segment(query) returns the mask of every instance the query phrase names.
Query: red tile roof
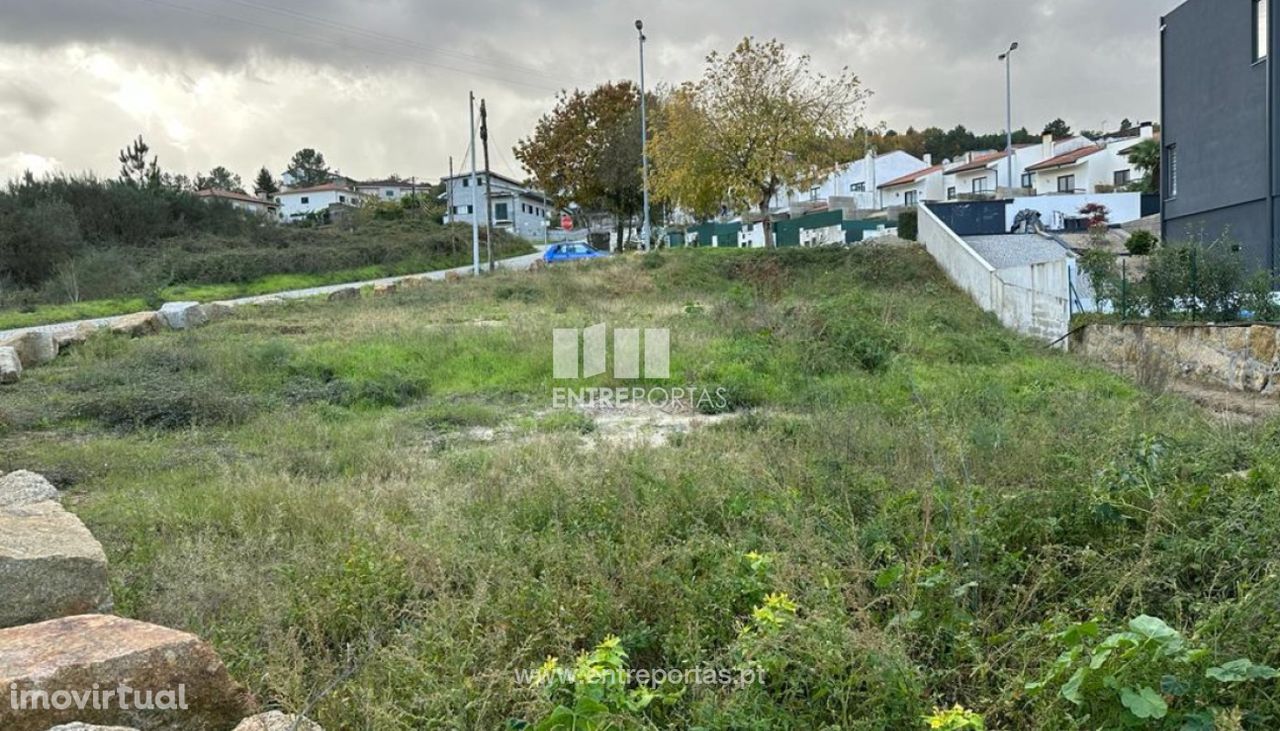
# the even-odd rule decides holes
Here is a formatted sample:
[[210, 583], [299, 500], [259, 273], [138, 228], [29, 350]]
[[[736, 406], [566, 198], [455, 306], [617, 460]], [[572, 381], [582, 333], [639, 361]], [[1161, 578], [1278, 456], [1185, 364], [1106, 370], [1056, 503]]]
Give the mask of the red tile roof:
[[880, 189], [913, 183], [918, 181], [923, 178], [940, 171], [943, 169], [943, 165], [935, 165], [898, 178], [877, 186]]
[[197, 197], [224, 199], [264, 205], [274, 207], [278, 205], [271, 201], [236, 191], [230, 191], [219, 189], [209, 189], [196, 192]]
[[1026, 168], [1028, 172], [1040, 171], [1074, 164], [1087, 157], [1104, 150], [1103, 146], [1089, 146], [1067, 152], [1057, 156], [1049, 158]]
[[992, 162], [1008, 157], [1007, 151], [1001, 151], [980, 156], [966, 163], [961, 163], [945, 171], [947, 175], [977, 170], [985, 167]]

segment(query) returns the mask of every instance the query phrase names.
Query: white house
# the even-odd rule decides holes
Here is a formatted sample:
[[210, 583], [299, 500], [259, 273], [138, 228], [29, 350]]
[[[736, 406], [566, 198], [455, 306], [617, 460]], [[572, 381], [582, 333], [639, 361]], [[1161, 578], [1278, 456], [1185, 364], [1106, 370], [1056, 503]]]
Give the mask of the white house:
[[943, 173], [946, 199], [953, 200], [962, 195], [994, 195], [1001, 183], [1007, 183], [1003, 169], [1008, 152], [968, 152], [965, 158], [946, 168]]
[[1027, 168], [1027, 172], [1034, 175], [1034, 185], [1037, 195], [1094, 193], [1116, 187], [1123, 187], [1136, 180], [1137, 176], [1126, 154], [1140, 141], [1154, 136], [1153, 126], [1145, 124], [1137, 130], [1137, 136], [1111, 137], [1094, 142], [1081, 138], [1074, 138], [1069, 145], [1060, 144], [1053, 150], [1054, 154]]
[[915, 171], [931, 166], [930, 159], [922, 160], [906, 152], [898, 150], [879, 155], [870, 150], [865, 158], [837, 166], [827, 177], [806, 190], [787, 189], [774, 198], [774, 208], [784, 207], [789, 208], [795, 204], [811, 202], [827, 202], [833, 205], [832, 199], [839, 198], [851, 199], [854, 206], [860, 209], [874, 209], [880, 207], [877, 192], [880, 182], [896, 179]]
[[429, 192], [429, 187], [416, 181], [416, 179], [404, 180], [396, 178], [389, 179], [364, 181], [356, 183], [354, 187], [360, 193], [371, 198], [384, 201], [396, 201], [405, 197], [422, 194]]
[[196, 191], [196, 196], [211, 201], [217, 200], [226, 202], [236, 209], [260, 215], [275, 217], [279, 208], [278, 204], [270, 200], [256, 197], [242, 192], [217, 189]]
[[312, 214], [324, 214], [334, 206], [357, 207], [367, 198], [352, 187], [339, 183], [327, 183], [319, 186], [287, 189], [277, 194], [275, 200], [279, 207], [279, 216], [281, 220], [292, 221], [300, 219]]
[[943, 200], [945, 195], [944, 176], [945, 160], [943, 164], [928, 166], [910, 173], [888, 181], [878, 187], [880, 203], [882, 208], [913, 207], [922, 202]]
[[[490, 173], [492, 180], [492, 197], [491, 206], [493, 226], [528, 239], [541, 239], [544, 235], [544, 227], [549, 211], [549, 203], [541, 192], [526, 187], [519, 182], [495, 173]], [[478, 209], [480, 214], [478, 221], [482, 225], [486, 222], [483, 213], [486, 202], [485, 177], [483, 173], [476, 175], [477, 187], [471, 188], [471, 177], [469, 173], [443, 179], [446, 191], [439, 197], [449, 208], [444, 223], [462, 223], [471, 224]]]

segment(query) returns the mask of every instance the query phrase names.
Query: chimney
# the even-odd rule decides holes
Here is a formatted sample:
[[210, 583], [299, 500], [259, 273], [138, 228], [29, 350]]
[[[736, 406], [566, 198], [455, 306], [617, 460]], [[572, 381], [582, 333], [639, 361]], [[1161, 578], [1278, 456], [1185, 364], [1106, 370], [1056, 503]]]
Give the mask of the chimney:
[[925, 153], [923, 156], [923, 160], [927, 168], [928, 167], [932, 167], [933, 163], [932, 161], [932, 157], [931, 153]]
[[1042, 138], [1042, 158], [1047, 159], [1054, 156], [1054, 136], [1050, 133], [1045, 133]]
[[1140, 138], [1145, 139], [1154, 137], [1154, 124], [1150, 122], [1143, 122], [1140, 127]]

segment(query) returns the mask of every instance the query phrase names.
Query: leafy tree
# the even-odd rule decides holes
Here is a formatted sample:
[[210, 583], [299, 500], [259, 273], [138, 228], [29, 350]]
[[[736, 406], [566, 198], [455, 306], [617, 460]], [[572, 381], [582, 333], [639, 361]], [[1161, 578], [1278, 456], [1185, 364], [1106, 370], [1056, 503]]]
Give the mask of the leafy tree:
[[1160, 193], [1161, 161], [1162, 152], [1159, 142], [1153, 138], [1148, 138], [1142, 140], [1130, 149], [1127, 156], [1131, 164], [1143, 172], [1144, 176], [1141, 182], [1141, 191], [1147, 193]]
[[162, 182], [162, 177], [158, 164], [158, 156], [154, 156], [148, 163], [147, 157], [151, 151], [141, 135], [119, 153], [118, 159], [121, 164], [120, 176], [122, 181], [138, 187], [159, 188]]
[[266, 167], [262, 167], [255, 178], [254, 187], [255, 194], [264, 198], [269, 198], [279, 192], [279, 188], [270, 172]]
[[[792, 54], [776, 39], [761, 43], [748, 36], [727, 56], [711, 53], [702, 79], [695, 84], [687, 84], [670, 100], [674, 109], [661, 111], [652, 149], [656, 168], [655, 189], [678, 205], [706, 211], [708, 188], [719, 190], [722, 204], [741, 210], [756, 205], [767, 214], [771, 199], [784, 187], [802, 188], [838, 162], [827, 140], [851, 134], [858, 124], [862, 104], [868, 95], [857, 76], [845, 69], [832, 78], [812, 69], [809, 56]], [[765, 246], [773, 247], [772, 229], [767, 216], [764, 223]]]
[[196, 190], [219, 190], [243, 192], [241, 177], [222, 166], [217, 166], [206, 175], [197, 175], [195, 185]]
[[1126, 118], [1121, 122], [1120, 129], [1121, 132], [1126, 132], [1132, 129], [1134, 126], [1133, 122], [1128, 118]]
[[1072, 133], [1071, 128], [1063, 119], [1059, 118], [1045, 126], [1042, 134], [1051, 134], [1056, 138], [1070, 137]]
[[515, 155], [533, 174], [535, 180], [548, 194], [559, 209], [575, 203], [587, 209], [606, 211], [615, 217], [620, 242], [626, 220], [641, 212], [643, 199], [641, 133], [638, 88], [630, 82], [605, 83], [588, 92], [580, 90], [560, 93], [555, 109], [539, 120], [533, 134], [513, 148]]
[[312, 148], [304, 148], [294, 154], [285, 172], [292, 180], [292, 184], [296, 187], [306, 187], [320, 185], [329, 182], [333, 173], [328, 166], [323, 155]]

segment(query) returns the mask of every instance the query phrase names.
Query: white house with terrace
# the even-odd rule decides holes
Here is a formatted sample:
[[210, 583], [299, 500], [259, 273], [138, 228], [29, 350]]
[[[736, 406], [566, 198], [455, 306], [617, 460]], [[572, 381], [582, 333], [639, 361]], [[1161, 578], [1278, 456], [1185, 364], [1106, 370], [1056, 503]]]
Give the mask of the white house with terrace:
[[516, 180], [490, 172], [492, 180], [492, 200], [488, 201], [484, 173], [476, 175], [476, 187], [472, 187], [470, 173], [444, 178], [445, 192], [438, 197], [448, 206], [445, 223], [470, 223], [478, 218], [478, 223], [485, 225], [484, 206], [490, 205], [494, 227], [528, 239], [542, 239], [550, 208], [549, 202], [542, 192], [527, 187]]
[[287, 189], [276, 194], [275, 200], [279, 207], [279, 218], [283, 221], [297, 221], [312, 215], [323, 215], [329, 213], [333, 207], [346, 208], [359, 207], [368, 197], [347, 184], [334, 182], [317, 186]]
[[880, 183], [899, 178], [912, 172], [931, 166], [931, 161], [920, 159], [906, 152], [898, 150], [879, 155], [871, 151], [862, 159], [845, 163], [834, 168], [826, 177], [805, 190], [788, 189], [775, 197], [773, 208], [789, 208], [798, 204], [827, 202], [830, 207], [836, 207], [837, 202], [850, 204], [857, 209], [873, 209], [881, 207], [877, 193]]
[[944, 170], [947, 164], [945, 160], [942, 164], [925, 166], [912, 172], [886, 182], [878, 187], [880, 208], [914, 207], [923, 202], [943, 200], [945, 195]]

